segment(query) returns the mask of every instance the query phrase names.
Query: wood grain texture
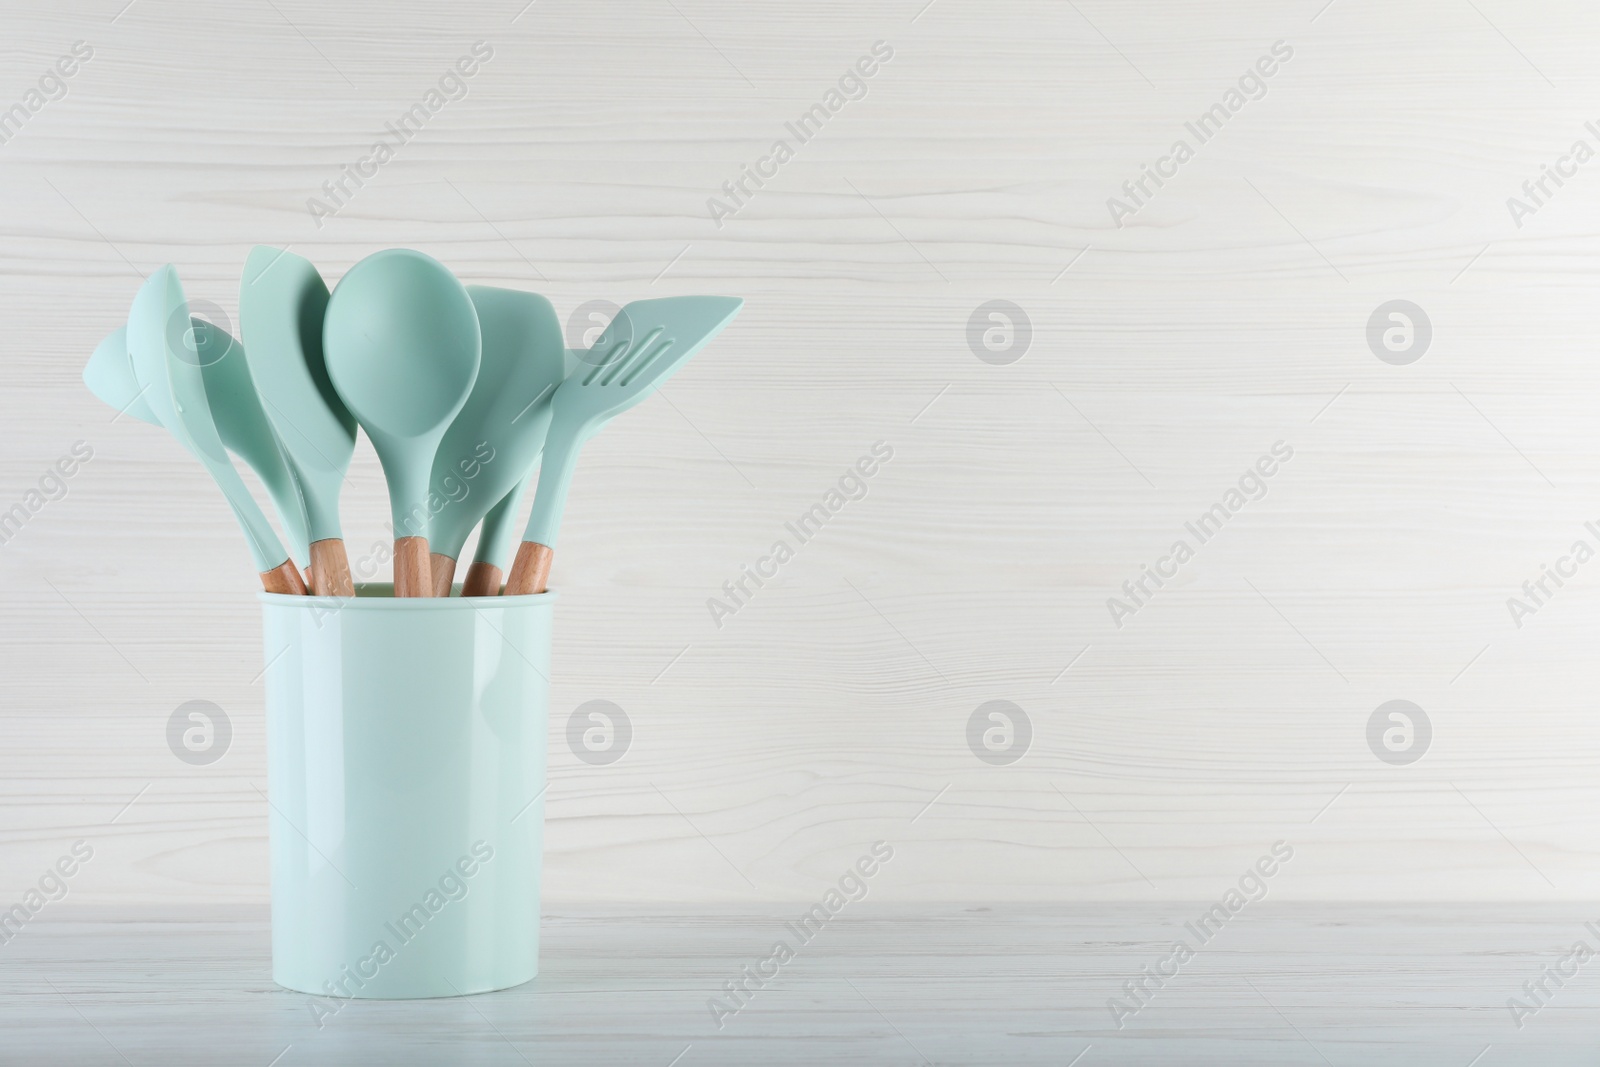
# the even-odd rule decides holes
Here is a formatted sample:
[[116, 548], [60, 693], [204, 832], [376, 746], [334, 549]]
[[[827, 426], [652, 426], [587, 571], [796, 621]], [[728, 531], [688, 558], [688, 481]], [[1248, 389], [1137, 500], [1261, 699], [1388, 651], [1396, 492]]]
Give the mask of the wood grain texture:
[[393, 569], [394, 597], [428, 597], [438, 595], [435, 591], [431, 566], [431, 558], [426, 537], [413, 536], [395, 539], [393, 554]]
[[469, 567], [463, 582], [461, 596], [493, 596], [500, 595], [504, 580], [504, 575], [500, 568], [490, 563], [474, 560]]
[[[1565, 1067], [1592, 1063], [1600, 1000], [1587, 976], [1567, 982], [1518, 1028], [1505, 1004], [1580, 939], [1597, 940], [1585, 927], [1592, 907], [1525, 906], [1250, 905], [1148, 996], [1139, 1011], [1113, 1019], [1108, 1002], [1131, 1000], [1123, 987], [1169, 954], [1201, 906], [886, 906], [869, 899], [850, 905], [802, 944], [790, 928], [802, 909], [550, 909], [544, 918], [540, 977], [514, 989], [472, 997], [400, 1002], [319, 1000], [272, 985], [268, 929], [262, 909], [125, 909], [37, 921], [4, 947], [0, 1002], [6, 1058], [20, 1062], [208, 1064], [219, 1062], [347, 1065], [468, 1063], [817, 1064], [1063, 1065], [1176, 1063], [1221, 1067], [1362, 1063], [1388, 1067], [1460, 1067], [1473, 1061]], [[753, 982], [745, 977], [782, 940], [796, 951], [775, 977]], [[724, 984], [742, 981], [749, 992], [737, 1012], [712, 1016], [712, 1002], [731, 1003]]]
[[310, 563], [307, 574], [307, 583], [312, 595], [354, 597], [354, 587], [344, 542], [338, 538], [328, 538], [311, 542], [309, 547]]
[[277, 594], [302, 595], [307, 594], [307, 588], [300, 572], [293, 560], [287, 560], [279, 566], [259, 573], [264, 591]]
[[432, 596], [449, 596], [451, 591], [456, 563], [455, 559], [439, 553], [430, 553], [430, 570], [432, 577]]
[[[808, 901], [873, 839], [894, 840], [905, 858], [886, 902], [1211, 899], [1271, 840], [1293, 840], [1301, 858], [1282, 899], [1580, 901], [1600, 895], [1600, 564], [1586, 564], [1518, 627], [1506, 604], [1600, 519], [1600, 385], [1591, 296], [1600, 259], [1600, 164], [1586, 164], [1517, 225], [1506, 202], [1586, 134], [1600, 90], [1591, 54], [1600, 10], [1572, 4], [1241, 2], [751, 5], [722, 0], [572, 4], [213, 5], [104, 3], [7, 9], [1, 112], [81, 38], [95, 54], [0, 150], [0, 508], [30, 512], [0, 545], [0, 904], [15, 900], [78, 837], [98, 850], [72, 891], [90, 902], [261, 902], [267, 889], [263, 650], [248, 556], [216, 488], [175, 442], [88, 397], [79, 371], [151, 269], [175, 262], [200, 313], [235, 322], [242, 263], [257, 242], [308, 255], [331, 282], [375, 248], [406, 245], [438, 257], [469, 283], [537, 289], [567, 322], [587, 303], [701, 292], [745, 296], [741, 316], [651, 399], [587, 445], [563, 525], [551, 696], [547, 900]], [[1281, 38], [1295, 56], [1120, 229], [1106, 206]], [[1106, 607], [1280, 440], [1295, 452], [1253, 500], [1120, 627]], [[714, 221], [707, 206], [881, 39], [895, 56], [730, 217]], [[480, 40], [495, 55], [330, 218], [306, 207]], [[362, 440], [340, 506], [356, 579], [388, 577], [388, 502], [375, 456]], [[168, 748], [168, 720], [188, 700], [210, 700], [232, 719], [232, 747], [211, 766], [185, 764]], [[1368, 319], [1395, 298], [1421, 305], [1433, 324], [1430, 349], [1406, 367], [1380, 361], [1367, 344]], [[1367, 743], [1373, 711], [1396, 698], [1425, 708], [1434, 736], [1419, 763], [1390, 766]], [[1023, 708], [1033, 729], [1027, 756], [1008, 767], [982, 762], [968, 746], [973, 713], [995, 699]], [[596, 698], [624, 708], [633, 732], [623, 759], [595, 767], [569, 745], [569, 717]], [[979, 359], [968, 322], [995, 298], [1022, 308], [1032, 337], [1015, 363]], [[855, 495], [803, 542], [787, 530], [833, 489]], [[893, 449], [861, 490], [841, 483], [878, 441]], [[745, 576], [783, 539], [793, 554], [758, 586]], [[79, 440], [93, 457], [53, 480]]]
[[526, 595], [542, 593], [548, 589], [548, 582], [553, 560], [553, 548], [534, 542], [525, 541], [520, 543], [507, 579], [505, 590], [506, 595]]

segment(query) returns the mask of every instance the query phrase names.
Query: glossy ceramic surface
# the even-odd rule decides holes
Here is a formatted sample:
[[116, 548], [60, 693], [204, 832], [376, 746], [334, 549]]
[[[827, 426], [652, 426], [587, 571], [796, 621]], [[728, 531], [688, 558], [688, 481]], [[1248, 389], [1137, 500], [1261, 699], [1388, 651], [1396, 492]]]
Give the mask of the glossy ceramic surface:
[[459, 995], [517, 986], [537, 974], [540, 868], [546, 775], [546, 732], [552, 596], [394, 599], [387, 585], [360, 585], [355, 599], [263, 594], [272, 876], [273, 979], [281, 986], [323, 996], [391, 999]]

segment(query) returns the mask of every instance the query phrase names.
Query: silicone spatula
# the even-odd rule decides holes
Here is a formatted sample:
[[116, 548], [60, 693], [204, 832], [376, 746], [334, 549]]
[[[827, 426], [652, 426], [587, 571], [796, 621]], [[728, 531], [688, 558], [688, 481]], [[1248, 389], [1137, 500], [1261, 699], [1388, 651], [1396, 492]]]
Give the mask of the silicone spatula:
[[[516, 530], [527, 490], [534, 474], [530, 471], [519, 483], [491, 508], [482, 521], [473, 559], [462, 585], [462, 596], [498, 596], [503, 586], [512, 548], [516, 543]], [[563, 380], [580, 368], [590, 366], [584, 360], [588, 352], [565, 349]]]
[[217, 483], [244, 532], [263, 585], [268, 592], [304, 594], [306, 590], [300, 574], [234, 468], [226, 452], [211, 411], [202, 368], [196, 354], [187, 302], [175, 269], [168, 264], [153, 273], [139, 291], [130, 310], [127, 334], [135, 377], [152, 412], [176, 439], [204, 465]]
[[563, 382], [552, 399], [552, 416], [531, 515], [504, 591], [509, 596], [545, 591], [556, 537], [570, 483], [582, 445], [616, 415], [639, 403], [725, 327], [743, 305], [741, 298], [693, 296], [632, 302], [622, 309], [589, 350], [587, 364]]
[[476, 309], [482, 337], [482, 360], [471, 393], [444, 436], [434, 458], [431, 487], [440, 508], [430, 517], [429, 536], [435, 595], [448, 595], [459, 553], [474, 526], [503, 498], [527, 477], [542, 448], [551, 417], [550, 399], [564, 378], [565, 364], [562, 328], [550, 301], [535, 293], [471, 285], [466, 289]]
[[511, 547], [515, 542], [516, 525], [531, 476], [531, 472], [493, 506], [483, 518], [473, 560], [469, 567], [462, 586], [462, 596], [492, 596], [500, 594]]
[[[288, 465], [245, 372], [242, 346], [221, 328], [200, 318], [192, 318], [190, 333], [181, 339], [185, 358], [199, 362], [219, 435], [225, 447], [251, 467], [268, 491], [297, 560], [307, 559], [307, 519], [300, 487]], [[150, 408], [135, 377], [128, 348], [126, 327], [117, 329], [98, 346], [85, 367], [84, 379], [91, 392], [113, 409], [154, 425], [163, 425]]]
[[91, 393], [111, 408], [139, 420], [159, 427], [161, 423], [149, 406], [134, 375], [127, 340], [126, 326], [115, 329], [96, 347], [84, 369], [84, 380]]
[[310, 564], [308, 580], [313, 595], [354, 596], [354, 591], [339, 516], [339, 497], [354, 449], [357, 422], [336, 393], [327, 372], [323, 352], [323, 327], [329, 292], [317, 269], [307, 260], [290, 252], [259, 246], [248, 255], [240, 285], [240, 320], [248, 345], [248, 371], [303, 492], [308, 526]]

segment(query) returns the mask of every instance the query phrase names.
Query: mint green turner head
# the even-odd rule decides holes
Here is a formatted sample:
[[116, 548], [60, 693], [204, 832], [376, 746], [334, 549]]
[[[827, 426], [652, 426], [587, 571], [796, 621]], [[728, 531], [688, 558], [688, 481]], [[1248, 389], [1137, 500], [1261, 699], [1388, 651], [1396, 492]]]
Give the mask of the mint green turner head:
[[[155, 271], [141, 288], [130, 309], [127, 336], [135, 378], [152, 413], [184, 447], [198, 458], [217, 482], [246, 535], [249, 549], [268, 591], [304, 592], [302, 581], [279, 540], [231, 463], [214, 418], [202, 363], [203, 354], [176, 271], [169, 265]], [[213, 362], [218, 367], [230, 360], [242, 366], [243, 354], [230, 352]], [[219, 390], [219, 400], [232, 395]], [[221, 333], [206, 344], [220, 342]], [[229, 339], [229, 349], [239, 347]]]
[[[223, 445], [250, 466], [266, 487], [297, 558], [305, 560], [307, 552], [307, 521], [301, 491], [243, 371], [245, 357], [241, 345], [217, 325], [192, 317], [190, 334], [181, 339], [187, 356], [200, 362], [210, 404]], [[114, 331], [97, 347], [85, 368], [84, 379], [91, 392], [112, 408], [158, 427], [163, 426], [147, 403], [133, 370], [125, 326]]]
[[552, 399], [552, 421], [547, 436], [536, 494], [518, 558], [506, 588], [507, 594], [542, 593], [549, 557], [581, 446], [612, 418], [642, 401], [725, 327], [743, 306], [741, 298], [690, 296], [631, 302], [622, 309], [583, 358], [587, 364], [565, 380]]
[[247, 257], [240, 286], [240, 327], [248, 343], [248, 369], [263, 408], [303, 489], [311, 542], [342, 538], [338, 500], [355, 445], [356, 421], [333, 389], [323, 358], [323, 326], [330, 292], [310, 261], [288, 252], [258, 245]]
[[455, 562], [473, 527], [503, 498], [525, 479], [543, 447], [551, 416], [551, 401], [565, 374], [564, 340], [559, 320], [549, 300], [535, 293], [471, 285], [466, 289], [476, 309], [482, 337], [482, 354], [479, 372], [469, 397], [443, 437], [433, 461], [431, 487], [436, 508], [430, 519], [429, 537], [436, 594], [448, 595]]

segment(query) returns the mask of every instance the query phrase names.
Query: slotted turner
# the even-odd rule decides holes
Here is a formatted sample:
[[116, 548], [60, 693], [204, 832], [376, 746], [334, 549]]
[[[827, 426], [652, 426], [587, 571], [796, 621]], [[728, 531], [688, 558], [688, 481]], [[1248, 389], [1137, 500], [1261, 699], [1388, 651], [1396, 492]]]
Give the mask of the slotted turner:
[[585, 356], [588, 368], [579, 367], [556, 391], [552, 399], [552, 414], [532, 512], [504, 591], [508, 596], [543, 592], [547, 585], [554, 543], [574, 469], [583, 444], [616, 415], [639, 403], [725, 327], [744, 304], [740, 298], [697, 296], [638, 301], [624, 307]]

